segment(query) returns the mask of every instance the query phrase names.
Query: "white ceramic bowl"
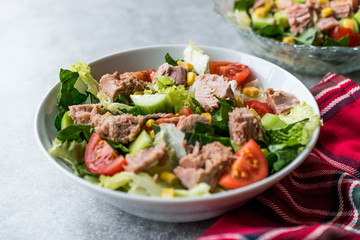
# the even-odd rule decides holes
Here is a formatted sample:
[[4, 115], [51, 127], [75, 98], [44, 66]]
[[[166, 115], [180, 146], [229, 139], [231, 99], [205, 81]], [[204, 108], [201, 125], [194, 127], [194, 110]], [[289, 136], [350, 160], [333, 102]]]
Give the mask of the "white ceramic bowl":
[[[265, 179], [245, 187], [235, 190], [214, 194], [210, 196], [201, 197], [166, 199], [133, 195], [128, 194], [103, 188], [89, 182], [75, 175], [70, 168], [59, 159], [50, 155], [47, 150], [51, 147], [51, 142], [56, 136], [56, 131], [53, 125], [53, 121], [57, 112], [56, 103], [56, 98], [61, 84], [56, 84], [47, 94], [42, 101], [37, 111], [35, 124], [37, 139], [45, 156], [54, 166], [77, 184], [92, 192], [96, 196], [128, 213], [145, 218], [159, 221], [174, 222], [187, 222], [208, 219], [222, 214], [243, 204], [247, 201], [266, 190], [285, 177], [292, 171], [301, 164], [314, 146], [319, 134], [319, 128], [315, 131], [310, 143], [302, 153], [292, 162], [279, 172]], [[243, 53], [225, 49], [201, 46], [213, 61], [236, 61], [248, 65], [260, 81], [265, 89], [269, 87], [286, 91], [294, 94], [301, 100], [307, 102], [318, 115], [319, 110], [315, 100], [307, 88], [295, 77], [281, 68], [271, 63], [256, 57]], [[92, 74], [96, 80], [104, 74], [116, 71], [122, 72], [156, 68], [164, 62], [164, 56], [168, 53], [175, 58], [182, 58], [185, 45], [167, 45], [142, 48], [121, 52], [95, 60], [90, 63]]]

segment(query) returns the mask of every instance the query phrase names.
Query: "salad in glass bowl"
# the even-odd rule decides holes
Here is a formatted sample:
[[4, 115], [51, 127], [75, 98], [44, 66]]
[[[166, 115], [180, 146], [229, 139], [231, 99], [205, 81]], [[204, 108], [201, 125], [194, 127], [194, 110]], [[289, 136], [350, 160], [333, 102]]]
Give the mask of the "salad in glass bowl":
[[359, 60], [360, 62], [360, 38], [359, 29], [360, 13], [358, 9], [358, 1], [312, 0], [255, 0], [212, 0], [215, 4], [215, 11], [220, 14], [226, 22], [232, 26], [246, 42], [247, 47], [257, 55], [275, 63], [287, 69], [301, 73], [320, 74], [331, 72], [342, 73], [349, 73], [360, 69]]
[[267, 178], [284, 168], [302, 153], [312, 138], [313, 133], [321, 124], [320, 118], [306, 102], [301, 102], [294, 94], [271, 88], [263, 89], [261, 82], [255, 77], [248, 66], [237, 62], [223, 61], [214, 61], [201, 49], [191, 42], [184, 50], [184, 56], [171, 56], [168, 52], [164, 57], [164, 63], [151, 69], [143, 69], [133, 72], [104, 72], [99, 82], [94, 79], [88, 64], [81, 62], [74, 63], [69, 70], [60, 69], [61, 86], [57, 98], [58, 112], [53, 122], [58, 132], [48, 152], [71, 166], [75, 174], [95, 184], [106, 188], [131, 194], [168, 198], [203, 196], [241, 188]]

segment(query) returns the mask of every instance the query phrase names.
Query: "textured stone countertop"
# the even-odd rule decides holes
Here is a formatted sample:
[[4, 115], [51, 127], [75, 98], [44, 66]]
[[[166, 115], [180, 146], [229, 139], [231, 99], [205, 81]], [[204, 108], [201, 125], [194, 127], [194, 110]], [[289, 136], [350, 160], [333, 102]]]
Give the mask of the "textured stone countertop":
[[[214, 12], [212, 2], [208, 0], [163, 1], [159, 0], [148, 1], [144, 0], [122, 1], [109, 0], [105, 1], [65, 0], [60, 1], [42, 0], [33, 1], [19, 0], [1, 0], [0, 5], [0, 79], [1, 85], [0, 101], [2, 105], [0, 124], [1, 151], [0, 204], [0, 239], [167, 239], [193, 239], [199, 236], [217, 220], [215, 219], [193, 223], [161, 223], [142, 219], [128, 214], [96, 198], [59, 172], [43, 156], [35, 139], [34, 128], [35, 112], [44, 95], [58, 80], [59, 68], [67, 68], [74, 62], [79, 60], [87, 62], [93, 59], [126, 49], [161, 44], [187, 44], [190, 39], [199, 45], [217, 46], [247, 52], [247, 48], [236, 33], [221, 20]], [[294, 74], [310, 88], [320, 81], [322, 76], [307, 76], [300, 74]], [[360, 83], [360, 72], [346, 75]]]

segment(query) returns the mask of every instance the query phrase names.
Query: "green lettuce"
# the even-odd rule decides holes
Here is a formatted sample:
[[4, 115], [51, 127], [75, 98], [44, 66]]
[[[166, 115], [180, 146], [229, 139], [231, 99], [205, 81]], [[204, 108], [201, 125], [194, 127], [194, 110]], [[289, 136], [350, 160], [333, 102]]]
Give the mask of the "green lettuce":
[[212, 121], [211, 125], [215, 130], [217, 134], [219, 134], [229, 136], [229, 130], [228, 126], [229, 116], [229, 112], [232, 112], [234, 103], [231, 101], [223, 99], [217, 97], [218, 100], [220, 104], [219, 108], [212, 112]]
[[87, 92], [91, 93], [93, 96], [97, 96], [97, 95], [99, 91], [99, 83], [95, 80], [91, 74], [91, 70], [88, 64], [87, 63], [79, 61], [71, 65], [71, 71], [73, 72], [77, 72], [79, 75], [79, 79], [82, 81], [77, 81], [76, 86], [79, 90], [79, 91], [83, 91], [85, 87]]
[[96, 95], [99, 99], [101, 104], [105, 109], [109, 111], [113, 114], [121, 114], [130, 110], [133, 107], [123, 103], [115, 102], [106, 94], [102, 92], [100, 92]]
[[[149, 174], [145, 173], [140, 173], [136, 174], [131, 172], [127, 172], [123, 171], [112, 176], [107, 176], [101, 175], [99, 179], [99, 185], [108, 189], [124, 191], [130, 194], [161, 197], [162, 192], [166, 186], [159, 182], [155, 182], [153, 178]], [[210, 186], [204, 183], [200, 183], [193, 188], [189, 190], [181, 189], [174, 189], [174, 197], [184, 197], [205, 196], [210, 194]]]
[[92, 133], [91, 134], [91, 129], [90, 125], [78, 124], [74, 124], [65, 128], [58, 132], [57, 140], [58, 139], [62, 141], [67, 141], [65, 140], [72, 141], [81, 142], [84, 140], [88, 141], [89, 140]]
[[209, 56], [205, 54], [204, 55], [204, 51], [196, 46], [194, 42], [190, 41], [189, 40], [189, 45], [185, 48], [184, 53], [184, 58], [185, 62], [191, 63], [193, 65], [194, 69], [194, 70], [198, 75], [203, 74], [208, 70]]
[[88, 143], [84, 140], [81, 142], [71, 141], [65, 140], [67, 141], [63, 141], [57, 138], [55, 138], [52, 143], [52, 147], [48, 152], [54, 156], [61, 158], [65, 160], [69, 163], [73, 165], [76, 165], [81, 163], [84, 162], [84, 155], [87, 144]]

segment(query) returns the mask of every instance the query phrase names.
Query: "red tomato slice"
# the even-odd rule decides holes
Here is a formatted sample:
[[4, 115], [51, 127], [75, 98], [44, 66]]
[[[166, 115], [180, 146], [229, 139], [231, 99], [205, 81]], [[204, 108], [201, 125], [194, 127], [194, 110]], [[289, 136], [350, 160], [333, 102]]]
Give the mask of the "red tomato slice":
[[185, 108], [184, 108], [180, 110], [180, 114], [183, 115], [188, 116], [192, 114], [191, 110], [189, 110], [191, 109], [187, 107]]
[[241, 64], [236, 62], [221, 62], [211, 61], [209, 62], [210, 72], [212, 74], [216, 74], [225, 76], [230, 80], [228, 81], [236, 80], [237, 84], [242, 82], [247, 78], [250, 73], [250, 68], [246, 65]]
[[225, 173], [219, 180], [220, 185], [230, 189], [234, 189], [242, 187], [253, 183], [262, 180], [268, 176], [268, 164], [265, 156], [258, 145], [255, 141], [251, 139], [251, 140], [241, 147], [235, 154], [236, 159], [233, 164], [229, 172]]
[[155, 69], [148, 69], [150, 70], [146, 70], [134, 72], [132, 73], [138, 76], [137, 77], [141, 80], [148, 82], [151, 82], [151, 75], [154, 71], [155, 73]]
[[245, 100], [244, 105], [249, 108], [253, 108], [260, 116], [262, 118], [266, 113], [270, 113], [274, 114], [274, 113], [270, 106], [266, 103], [254, 100], [249, 100], [251, 101], [246, 101]]
[[123, 156], [118, 156], [114, 149], [104, 140], [97, 134], [93, 133], [86, 148], [85, 155], [85, 164], [88, 169], [93, 173], [107, 175], [111, 176], [115, 174], [124, 170], [123, 166], [127, 163]]
[[360, 34], [355, 32], [350, 29], [338, 26], [337, 26], [331, 30], [329, 36], [331, 38], [335, 40], [338, 40], [346, 36], [349, 36], [349, 47], [351, 47], [360, 46]]

